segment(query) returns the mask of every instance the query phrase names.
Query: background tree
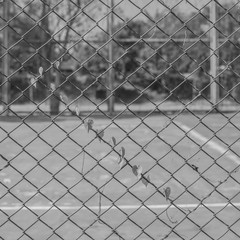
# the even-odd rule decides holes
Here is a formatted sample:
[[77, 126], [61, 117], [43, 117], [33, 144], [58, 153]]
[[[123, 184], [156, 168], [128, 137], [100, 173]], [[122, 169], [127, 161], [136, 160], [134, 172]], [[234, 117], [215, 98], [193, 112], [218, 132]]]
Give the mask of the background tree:
[[[65, 92], [72, 99], [81, 94], [89, 96], [97, 90], [107, 91], [108, 69], [110, 65], [108, 61], [108, 45], [104, 44], [110, 39], [106, 29], [107, 9], [101, 2], [93, 3], [86, 0], [82, 1], [52, 1], [48, 0], [40, 1], [23, 0], [19, 4], [23, 7], [26, 14], [16, 14], [23, 10], [16, 4], [11, 4], [11, 12], [12, 16], [18, 15], [10, 23], [11, 46], [10, 50], [11, 60], [11, 69], [16, 70], [21, 69], [22, 72], [29, 73], [34, 76], [39, 75], [38, 70], [41, 65], [45, 72], [35, 91], [37, 99], [42, 100], [50, 96], [50, 83], [55, 83], [56, 89], [54, 93], [57, 97], [51, 97], [51, 112], [54, 114], [59, 112], [59, 92]], [[161, 95], [176, 98], [191, 98], [193, 87], [206, 97], [209, 93], [210, 72], [209, 47], [209, 31], [211, 24], [209, 20], [209, 9], [205, 8], [199, 13], [184, 14], [174, 9], [169, 14], [159, 13], [147, 20], [132, 20], [126, 24], [115, 21], [114, 32], [114, 60], [119, 59], [114, 63], [115, 77], [114, 87], [116, 95], [121, 88], [135, 89], [139, 94], [144, 90], [150, 96]], [[236, 7], [228, 10], [228, 14], [224, 15], [230, 4], [223, 7], [219, 7], [218, 14], [221, 19], [216, 25], [219, 32], [219, 37], [221, 44], [219, 51], [219, 62], [222, 69], [229, 68], [220, 75], [221, 91], [221, 96], [226, 96], [230, 93], [233, 98], [238, 99], [239, 93], [239, 51], [238, 14]], [[22, 96], [21, 90], [26, 89], [29, 84], [22, 75], [18, 81], [18, 94]], [[70, 64], [74, 63], [75, 69], [74, 74], [63, 71], [62, 65], [71, 59]], [[187, 80], [186, 75], [195, 72], [194, 76], [197, 80], [197, 84]], [[165, 41], [150, 41], [156, 39]], [[196, 42], [190, 40], [198, 38]], [[60, 67], [56, 62], [61, 62]]]
[[[69, 59], [73, 53], [85, 43], [84, 41], [80, 42], [81, 36], [88, 37], [93, 36], [97, 31], [88, 31], [96, 25], [93, 19], [100, 18], [104, 11], [101, 4], [97, 3], [91, 4], [87, 0], [81, 1], [52, 1], [48, 0], [40, 1], [32, 1], [24, 0], [19, 3], [12, 3], [10, 11], [12, 16], [18, 16], [13, 18], [9, 24], [10, 28], [11, 43], [10, 54], [12, 58], [11, 64], [11, 68], [16, 70], [20, 67], [20, 71], [27, 73], [34, 76], [38, 75], [38, 70], [40, 66], [44, 69], [43, 77], [39, 83], [39, 88], [37, 91], [41, 92], [41, 98], [49, 97], [50, 93], [49, 89], [51, 83], [54, 83], [56, 89], [51, 100], [50, 108], [53, 115], [59, 112], [59, 100], [58, 96], [61, 89], [60, 85], [62, 81], [68, 81], [68, 79], [61, 79], [61, 66], [58, 68], [52, 64], [58, 60], [64, 61]], [[24, 14], [16, 14], [24, 8]], [[21, 88], [24, 89], [28, 84], [24, 83]], [[89, 11], [88, 15], [85, 14], [85, 10]], [[19, 95], [22, 95], [18, 88]], [[79, 41], [78, 45], [75, 41]]]

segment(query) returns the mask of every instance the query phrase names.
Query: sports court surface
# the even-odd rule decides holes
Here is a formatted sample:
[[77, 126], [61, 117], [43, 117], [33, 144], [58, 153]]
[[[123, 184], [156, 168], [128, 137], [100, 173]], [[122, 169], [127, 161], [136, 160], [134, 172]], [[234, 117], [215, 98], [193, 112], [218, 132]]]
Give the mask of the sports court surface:
[[[224, 115], [211, 113], [207, 115], [182, 114], [178, 116], [153, 115], [141, 120], [134, 118], [122, 118], [114, 121], [98, 118], [94, 118], [93, 129], [104, 130], [103, 140], [98, 139], [93, 131], [88, 131], [77, 117], [70, 117], [52, 122], [48, 120], [36, 121], [0, 121], [0, 153], [4, 158], [0, 157], [0, 238], [5, 240], [28, 239], [42, 240], [47, 239], [142, 239], [217, 239], [236, 240], [240, 238], [240, 171], [238, 167], [240, 163], [240, 114], [229, 113]], [[118, 155], [123, 147], [125, 151], [124, 157], [131, 165], [142, 166], [145, 177], [149, 175], [151, 183], [146, 186], [134, 175], [130, 166], [124, 162], [121, 170]], [[175, 201], [172, 205], [161, 195], [168, 186], [171, 190], [170, 198]], [[112, 152], [112, 136], [117, 140]]]

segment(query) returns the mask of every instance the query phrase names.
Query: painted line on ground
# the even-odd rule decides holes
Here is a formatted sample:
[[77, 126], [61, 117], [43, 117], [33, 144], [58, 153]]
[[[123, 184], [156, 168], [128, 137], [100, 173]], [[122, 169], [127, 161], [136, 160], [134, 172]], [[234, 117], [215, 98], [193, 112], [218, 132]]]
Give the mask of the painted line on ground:
[[[188, 209], [195, 208], [219, 208], [236, 207], [240, 207], [240, 203], [208, 203], [204, 204], [178, 204], [169, 206], [168, 204], [156, 205], [148, 205], [144, 206], [140, 205], [118, 205], [117, 207], [113, 205], [109, 205], [101, 206], [101, 210], [115, 210], [119, 209], [124, 210], [132, 210], [139, 209], [144, 210], [151, 209], [153, 210], [171, 208], [184, 208]], [[20, 206], [0, 206], [0, 210], [5, 211], [9, 211], [30, 210], [35, 211], [56, 210], [80, 210], [78, 209], [85, 210], [90, 210], [95, 211], [99, 210], [99, 206], [91, 206], [87, 207], [79, 205], [80, 206], [56, 206], [52, 205], [32, 206], [24, 206], [18, 205]]]
[[223, 155], [223, 154], [232, 161], [238, 165], [240, 165], [240, 160], [238, 156], [232, 152], [228, 151], [230, 150], [221, 145], [217, 143], [212, 140], [209, 141], [209, 139], [199, 133], [195, 130], [183, 124], [179, 123], [177, 123], [178, 125], [184, 132], [193, 137], [206, 146], [207, 146]]

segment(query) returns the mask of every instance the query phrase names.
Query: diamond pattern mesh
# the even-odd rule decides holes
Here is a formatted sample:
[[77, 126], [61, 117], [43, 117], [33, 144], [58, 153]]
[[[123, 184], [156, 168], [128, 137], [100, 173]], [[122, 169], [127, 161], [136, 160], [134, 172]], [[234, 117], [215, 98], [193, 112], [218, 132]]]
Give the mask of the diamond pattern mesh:
[[145, 1], [131, 0], [56, 0], [21, 0], [1, 0], [0, 5], [0, 53], [1, 63], [0, 88], [1, 92], [0, 121], [0, 239], [182, 239], [240, 239], [240, 225], [239, 210], [240, 206], [239, 149], [239, 65], [239, 37], [240, 1], [150, 0]]

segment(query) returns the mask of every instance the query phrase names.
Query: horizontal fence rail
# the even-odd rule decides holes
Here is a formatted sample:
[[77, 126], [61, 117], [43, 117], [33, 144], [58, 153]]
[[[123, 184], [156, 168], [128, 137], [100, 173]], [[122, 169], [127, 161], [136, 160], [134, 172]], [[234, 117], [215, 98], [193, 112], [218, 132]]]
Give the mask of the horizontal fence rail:
[[240, 179], [239, 174], [240, 158], [239, 143], [240, 129], [239, 120], [240, 104], [239, 69], [240, 43], [240, 1], [150, 0], [143, 1], [131, 0], [58, 0], [54, 1], [46, 0], [1, 0], [0, 5], [0, 170], [0, 238], [8, 240], [25, 239], [131, 239], [222, 239], [240, 239]]

